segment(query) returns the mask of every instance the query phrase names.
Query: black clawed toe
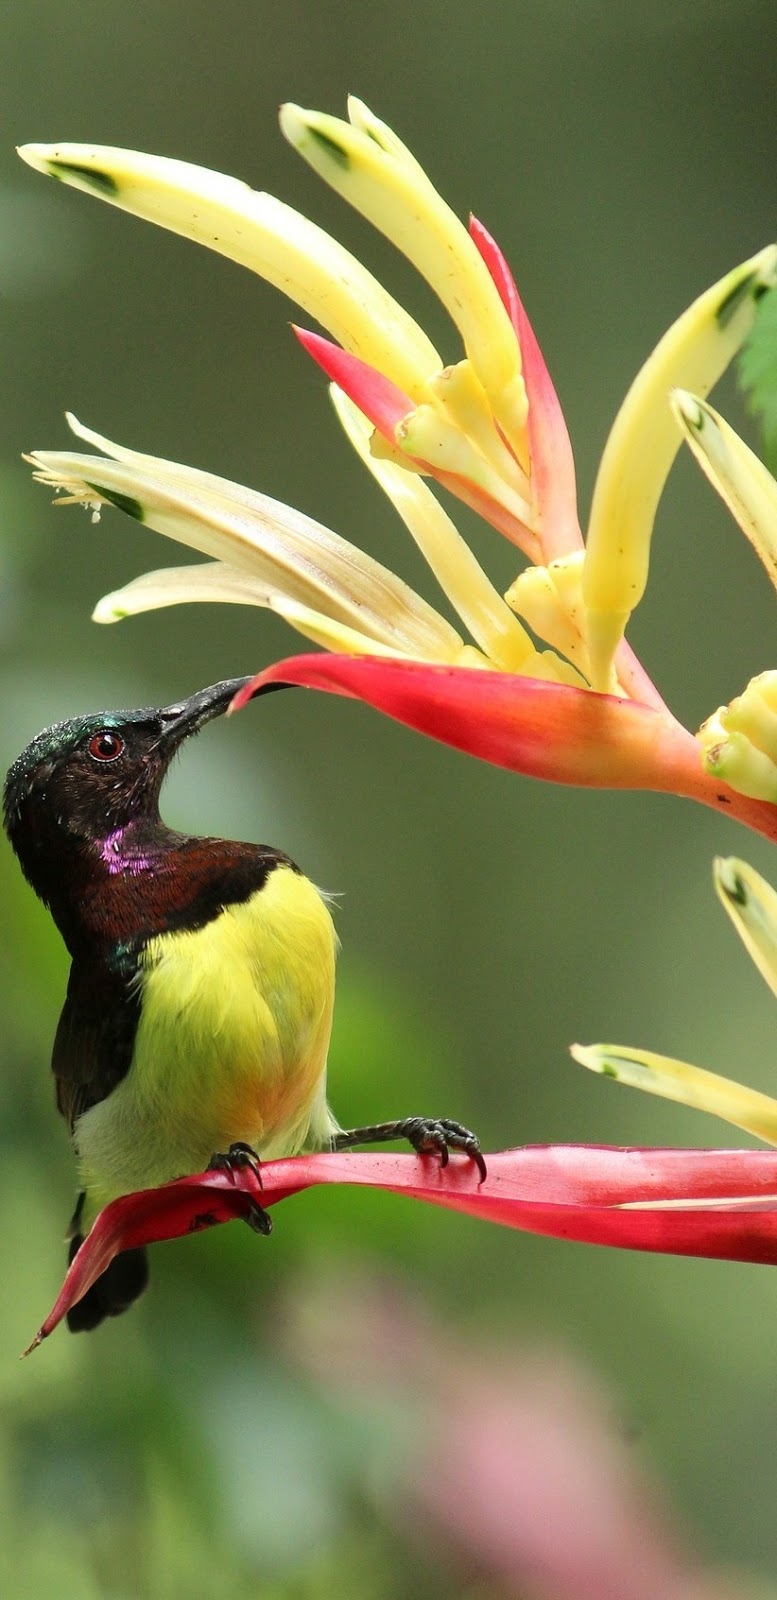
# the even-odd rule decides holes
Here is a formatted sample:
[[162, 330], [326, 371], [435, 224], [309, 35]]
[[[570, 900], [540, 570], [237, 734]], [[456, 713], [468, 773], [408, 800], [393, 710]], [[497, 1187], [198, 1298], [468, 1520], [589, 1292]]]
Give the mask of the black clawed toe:
[[272, 1220], [268, 1212], [257, 1203], [252, 1201], [245, 1219], [252, 1231], [267, 1237], [272, 1231], [273, 1227]]
[[[207, 1166], [207, 1171], [224, 1171], [228, 1173], [233, 1183], [236, 1170], [249, 1167], [261, 1188], [262, 1184], [260, 1159], [252, 1147], [243, 1141], [231, 1143], [226, 1153], [215, 1152], [212, 1156]], [[267, 1237], [272, 1231], [273, 1225], [269, 1213], [255, 1201], [251, 1199], [248, 1211], [244, 1219], [254, 1232]]]
[[241, 1168], [249, 1167], [253, 1172], [260, 1187], [262, 1187], [261, 1168], [260, 1158], [250, 1145], [241, 1141], [230, 1144], [228, 1152], [224, 1153], [216, 1152], [211, 1157], [206, 1170], [211, 1171], [225, 1171], [231, 1175], [233, 1180], [235, 1171]]
[[481, 1183], [487, 1178], [487, 1168], [478, 1137], [464, 1126], [454, 1120], [422, 1117], [410, 1117], [401, 1120], [337, 1133], [332, 1140], [332, 1149], [337, 1150], [348, 1149], [360, 1144], [385, 1142], [405, 1137], [419, 1154], [438, 1154], [443, 1167], [447, 1165], [450, 1150], [459, 1150], [470, 1158], [477, 1165]]
[[482, 1183], [487, 1178], [487, 1168], [478, 1137], [464, 1126], [450, 1119], [418, 1118], [407, 1119], [402, 1133], [419, 1154], [438, 1153], [443, 1167], [448, 1164], [450, 1150], [460, 1150], [476, 1163]]

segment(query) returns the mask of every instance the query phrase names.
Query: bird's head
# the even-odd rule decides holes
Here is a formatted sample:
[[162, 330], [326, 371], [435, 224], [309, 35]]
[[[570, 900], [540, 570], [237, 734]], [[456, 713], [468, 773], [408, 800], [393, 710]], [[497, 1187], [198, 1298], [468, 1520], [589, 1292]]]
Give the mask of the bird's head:
[[10, 767], [4, 789], [5, 828], [27, 877], [44, 897], [46, 884], [40, 880], [50, 872], [53, 862], [103, 842], [133, 825], [159, 821], [159, 794], [166, 771], [183, 742], [213, 718], [222, 714], [247, 679], [241, 678], [218, 683], [167, 707], [94, 713], [57, 723], [38, 734]]

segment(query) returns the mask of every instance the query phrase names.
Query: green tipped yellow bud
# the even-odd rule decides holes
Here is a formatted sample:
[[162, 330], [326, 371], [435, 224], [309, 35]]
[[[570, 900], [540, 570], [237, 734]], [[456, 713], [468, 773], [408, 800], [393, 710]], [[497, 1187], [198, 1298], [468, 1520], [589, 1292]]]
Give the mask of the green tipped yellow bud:
[[315, 171], [398, 247], [416, 267], [438, 295], [462, 335], [467, 354], [487, 394], [494, 413], [510, 445], [520, 457], [525, 448], [526, 395], [521, 374], [520, 349], [509, 318], [486, 265], [466, 229], [401, 142], [358, 101], [351, 104], [352, 123], [290, 104], [281, 107], [281, 131]]
[[676, 390], [671, 399], [672, 409], [697, 460], [758, 554], [773, 584], [777, 587], [777, 483], [765, 466], [723, 418], [711, 406], [685, 391]]
[[343, 346], [375, 366], [415, 400], [426, 397], [425, 379], [442, 365], [439, 354], [416, 323], [361, 264], [325, 232], [279, 200], [232, 177], [182, 161], [112, 147], [64, 144], [22, 146], [18, 154], [34, 168], [212, 249], [249, 268], [288, 295], [331, 332]]
[[752, 324], [758, 299], [777, 282], [777, 246], [770, 246], [735, 269], [697, 299], [664, 336], [636, 378], [616, 418], [603, 455], [593, 495], [584, 578], [584, 596], [589, 615], [587, 630], [594, 688], [607, 689], [612, 659], [630, 615], [643, 596], [647, 579], [651, 536], [657, 504], [680, 441], [668, 402], [669, 392], [679, 385], [705, 396], [741, 345]]
[[777, 891], [748, 864], [735, 858], [716, 858], [713, 871], [716, 890], [751, 958], [773, 992], [777, 996]]
[[573, 1045], [570, 1052], [576, 1061], [590, 1070], [635, 1088], [715, 1116], [748, 1132], [770, 1144], [777, 1144], [777, 1100], [718, 1075], [684, 1062], [648, 1051], [612, 1045], [597, 1044], [592, 1046]]
[[777, 803], [777, 672], [769, 671], [754, 677], [743, 692], [727, 706], [721, 707], [700, 727], [697, 737], [704, 753], [704, 765], [709, 772], [722, 779], [738, 792], [751, 798]]
[[[777, 766], [742, 734], [732, 732], [723, 741], [714, 743], [705, 754], [704, 764], [707, 771], [722, 780], [739, 793], [753, 799], [777, 803]], [[704, 731], [703, 727], [698, 737], [702, 737]]]
[[418, 160], [393, 130], [373, 113], [369, 107], [356, 96], [349, 95], [347, 99], [348, 118], [351, 125], [372, 138], [381, 149], [403, 162], [428, 184], [429, 180]]

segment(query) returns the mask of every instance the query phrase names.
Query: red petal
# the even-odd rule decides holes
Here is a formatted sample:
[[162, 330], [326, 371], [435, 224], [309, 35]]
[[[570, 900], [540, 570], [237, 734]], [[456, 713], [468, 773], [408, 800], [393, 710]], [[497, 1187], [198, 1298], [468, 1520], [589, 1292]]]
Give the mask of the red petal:
[[[48, 1336], [119, 1251], [194, 1232], [247, 1214], [253, 1199], [266, 1207], [315, 1184], [334, 1183], [374, 1186], [532, 1233], [626, 1248], [777, 1264], [777, 1151], [661, 1150], [559, 1145], [530, 1147], [487, 1155], [488, 1177], [480, 1184], [474, 1163], [455, 1154], [444, 1169], [437, 1158], [398, 1154], [321, 1154], [276, 1161], [262, 1165], [262, 1187], [249, 1167], [235, 1173], [207, 1172], [119, 1199], [103, 1209], [70, 1267], [59, 1297], [29, 1349]], [[668, 1209], [620, 1209], [670, 1200], [677, 1203]]]
[[529, 404], [528, 423], [532, 481], [538, 506], [543, 518], [542, 542], [544, 563], [584, 547], [578, 520], [574, 462], [571, 445], [561, 406], [534, 332], [524, 309], [507, 262], [497, 244], [482, 224], [473, 216], [470, 220], [470, 234], [492, 277], [513, 325], [520, 346], [523, 372]]
[[414, 401], [393, 383], [370, 365], [318, 334], [292, 325], [294, 333], [307, 352], [317, 363], [331, 380], [336, 383], [357, 406], [389, 444], [395, 445], [395, 430], [399, 422], [414, 410]]
[[679, 725], [642, 704], [513, 674], [402, 661], [321, 653], [290, 658], [260, 673], [232, 702], [236, 710], [269, 683], [292, 683], [359, 699], [405, 724], [479, 758], [521, 773], [557, 782], [600, 787], [663, 788], [661, 758], [668, 740], [678, 742], [682, 753], [699, 767], [696, 743]]

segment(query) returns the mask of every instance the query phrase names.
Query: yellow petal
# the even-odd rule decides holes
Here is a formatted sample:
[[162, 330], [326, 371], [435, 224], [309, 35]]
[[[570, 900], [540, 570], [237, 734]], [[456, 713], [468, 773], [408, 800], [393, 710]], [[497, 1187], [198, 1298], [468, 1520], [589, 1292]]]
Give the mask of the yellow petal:
[[249, 573], [224, 562], [218, 561], [157, 570], [145, 574], [100, 599], [92, 614], [92, 620], [100, 624], [111, 624], [139, 614], [177, 604], [207, 602], [267, 605], [269, 589]]
[[367, 634], [345, 626], [265, 585], [247, 573], [222, 562], [214, 562], [160, 570], [146, 574], [101, 599], [93, 611], [93, 621], [100, 623], [112, 623], [138, 614], [176, 604], [201, 602], [249, 604], [270, 610], [281, 616], [302, 635], [325, 648], [348, 654], [373, 654], [406, 660], [403, 652]]
[[259, 587], [278, 594], [416, 659], [445, 662], [457, 659], [463, 640], [446, 620], [389, 570], [327, 528], [290, 507], [244, 487], [185, 466], [132, 452], [94, 435], [119, 460], [63, 453], [36, 452], [30, 457], [39, 480], [93, 505], [95, 497], [114, 505], [160, 533], [251, 574]]
[[464, 481], [504, 508], [510, 517], [532, 530], [537, 523], [533, 508], [519, 492], [497, 472], [471, 439], [447, 413], [434, 404], [421, 404], [400, 421], [395, 431], [396, 444], [410, 457], [430, 465], [439, 474], [447, 474]]
[[735, 858], [716, 858], [713, 869], [715, 886], [720, 899], [732, 920], [751, 958], [773, 992], [777, 996], [777, 891], [748, 864]]
[[671, 399], [672, 408], [687, 441], [700, 465], [758, 554], [773, 584], [777, 587], [777, 482], [765, 466], [718, 412], [695, 396], [683, 390], [675, 390]]
[[406, 653], [384, 639], [372, 638], [358, 630], [336, 622], [321, 613], [281, 595], [272, 595], [268, 600], [268, 607], [282, 617], [301, 634], [324, 649], [348, 655], [373, 655], [396, 659], [407, 659]]
[[425, 397], [425, 379], [441, 367], [441, 358], [422, 330], [359, 262], [325, 232], [274, 197], [229, 176], [182, 161], [110, 147], [67, 143], [58, 145], [24, 145], [18, 152], [27, 163], [40, 171], [212, 249], [251, 269], [290, 297], [329, 330], [344, 348], [378, 368], [417, 402]]
[[758, 298], [777, 281], [777, 246], [769, 246], [708, 289], [669, 329], [635, 379], [616, 418], [603, 454], [593, 495], [584, 577], [584, 595], [588, 613], [588, 640], [595, 688], [605, 689], [610, 685], [612, 660], [631, 613], [643, 595], [647, 579], [651, 536], [657, 504], [680, 441], [667, 400], [670, 391], [678, 385], [705, 396], [741, 345], [752, 324]]
[[525, 569], [512, 584], [505, 596], [507, 604], [528, 623], [533, 632], [563, 654], [586, 676], [590, 669], [585, 645], [580, 628], [583, 611], [581, 587], [583, 552], [575, 552], [570, 556], [562, 558], [545, 567], [531, 566]]
[[419, 166], [402, 145], [358, 102], [355, 125], [287, 103], [281, 110], [281, 129], [289, 141], [325, 181], [366, 217], [409, 258], [439, 296], [460, 331], [467, 352], [509, 443], [518, 450], [524, 446], [527, 405], [517, 338], [492, 279], [466, 228], [442, 199]]
[[502, 481], [521, 495], [527, 507], [526, 520], [533, 520], [529, 503], [531, 496], [529, 449], [526, 441], [519, 465], [512, 451], [507, 448], [495, 423], [487, 395], [468, 358], [446, 367], [431, 379], [429, 386], [443, 415], [453, 421], [457, 428], [471, 440], [488, 463], [497, 481]]
[[612, 1045], [599, 1044], [591, 1046], [572, 1045], [571, 1054], [578, 1063], [593, 1071], [644, 1091], [716, 1116], [771, 1144], [777, 1144], [777, 1100], [718, 1075], [683, 1062], [647, 1051]]
[[363, 462], [394, 505], [459, 616], [481, 649], [496, 663], [507, 670], [519, 671], [535, 653], [533, 642], [514, 617], [429, 487], [420, 479], [388, 459], [374, 457], [369, 450], [373, 429], [355, 405], [333, 384], [330, 391], [341, 425]]

